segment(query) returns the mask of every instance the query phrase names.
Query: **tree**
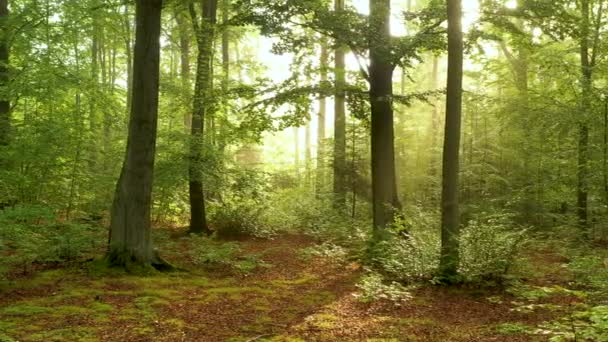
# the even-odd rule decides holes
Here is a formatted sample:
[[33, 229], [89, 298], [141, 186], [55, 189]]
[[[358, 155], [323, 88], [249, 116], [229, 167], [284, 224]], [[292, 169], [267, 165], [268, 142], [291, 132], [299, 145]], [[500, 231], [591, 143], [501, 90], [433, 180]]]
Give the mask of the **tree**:
[[189, 193], [191, 214], [190, 223], [190, 232], [198, 234], [210, 234], [206, 219], [205, 199], [203, 188], [203, 175], [202, 168], [204, 143], [205, 121], [211, 113], [212, 106], [213, 76], [213, 46], [217, 16], [217, 0], [201, 0], [202, 14], [200, 24], [194, 5], [190, 3], [189, 10], [196, 37], [198, 52], [191, 132], [189, 178]]
[[372, 175], [373, 210], [373, 223], [376, 230], [386, 227], [394, 221], [395, 208], [400, 207], [396, 187], [394, 136], [393, 95], [393, 85], [392, 81], [395, 64], [391, 62], [390, 8], [390, 0], [370, 0], [370, 26], [371, 32], [369, 46], [370, 63], [369, 70], [369, 80], [370, 88], [369, 92], [371, 107], [371, 141], [372, 159], [371, 163]]
[[[183, 89], [189, 92], [191, 91], [190, 68], [190, 49], [191, 33], [187, 25], [186, 19], [184, 16], [183, 11], [176, 9], [175, 16], [179, 33], [180, 57], [180, 76]], [[192, 128], [191, 127], [192, 118], [190, 110], [187, 110], [184, 115], [183, 119], [185, 132], [190, 132]]]
[[[316, 177], [316, 194], [318, 198], [324, 189], [326, 182], [325, 178], [326, 174], [325, 165], [325, 149], [326, 125], [327, 105], [327, 101], [326, 97], [322, 95], [319, 100], [318, 126], [317, 129], [317, 154]], [[327, 43], [324, 39], [320, 45], [321, 49], [320, 60], [320, 76], [322, 87], [328, 82], [328, 63], [329, 55], [327, 47]]]
[[440, 271], [442, 276], [449, 279], [457, 274], [458, 261], [459, 255], [458, 248], [459, 228], [460, 224], [458, 190], [459, 192], [459, 160], [460, 138], [462, 107], [463, 53], [462, 13], [461, 0], [447, 0], [448, 28], [448, 78], [447, 83], [445, 133], [443, 152], [443, 165], [441, 211], [441, 250]]
[[[334, 52], [335, 56], [335, 64], [334, 68], [335, 86], [334, 117], [334, 139], [333, 172], [334, 178], [333, 183], [333, 187], [335, 199], [335, 204], [337, 208], [344, 209], [346, 204], [346, 193], [347, 189], [346, 178], [346, 122], [345, 105], [346, 101], [345, 90], [346, 83], [345, 70], [345, 50], [342, 44], [337, 44]], [[335, 10], [338, 15], [345, 10], [344, 0], [335, 0]]]
[[7, 89], [9, 81], [9, 47], [8, 24], [8, 18], [9, 14], [8, 7], [8, 0], [0, 0], [0, 86], [2, 94], [0, 96], [0, 146], [7, 145], [9, 141], [10, 127], [10, 103]]
[[132, 104], [128, 132], [128, 141], [122, 169], [116, 188], [111, 214], [109, 247], [107, 258], [112, 265], [127, 266], [133, 263], [160, 267], [165, 264], [153, 251], [150, 233], [151, 227], [150, 216], [158, 114], [159, 67], [160, 61], [160, 39], [162, 0], [136, 0], [136, 36], [134, 52], [133, 85]]

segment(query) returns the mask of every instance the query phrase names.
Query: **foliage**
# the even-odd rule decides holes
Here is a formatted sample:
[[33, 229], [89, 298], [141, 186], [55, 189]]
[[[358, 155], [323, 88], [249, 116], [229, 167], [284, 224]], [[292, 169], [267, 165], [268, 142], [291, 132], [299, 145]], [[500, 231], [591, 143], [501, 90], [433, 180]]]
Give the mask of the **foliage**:
[[43, 263], [47, 262], [74, 261], [96, 252], [105, 242], [104, 236], [105, 232], [98, 227], [70, 222], [56, 223], [52, 209], [40, 206], [18, 206], [12, 209], [6, 209], [0, 212], [0, 224], [3, 228], [0, 232], [0, 241], [3, 248], [1, 252], [5, 255], [2, 259], [2, 267], [8, 270], [17, 266], [24, 272], [28, 271], [32, 263], [37, 262]]
[[268, 204], [269, 188], [267, 177], [265, 173], [245, 168], [241, 170], [237, 169], [231, 170], [225, 181], [226, 186], [222, 190], [222, 194], [218, 200], [212, 202], [209, 209], [210, 221], [217, 235], [223, 237], [255, 236], [260, 237], [270, 237], [276, 234], [276, 229], [264, 220], [270, 209]]
[[411, 282], [431, 279], [435, 273], [439, 265], [439, 261], [440, 241], [437, 233], [427, 227], [411, 227], [409, 222], [406, 219], [400, 218], [387, 233], [384, 239], [374, 244], [371, 249], [368, 256], [370, 262], [378, 267], [393, 278], [403, 282]]
[[497, 214], [484, 218], [480, 221], [474, 220], [469, 222], [465, 229], [462, 231], [460, 239], [460, 258], [459, 271], [466, 279], [470, 281], [474, 280], [493, 279], [499, 278], [507, 273], [514, 260], [517, 250], [524, 238], [525, 231], [515, 231], [510, 227], [509, 216], [502, 214]]
[[190, 236], [193, 248], [191, 252], [192, 260], [198, 265], [214, 268], [227, 268], [241, 273], [248, 274], [252, 272], [259, 267], [264, 267], [267, 265], [255, 255], [243, 255], [240, 246], [237, 242], [224, 242], [215, 240], [211, 238], [198, 236]]
[[550, 341], [554, 342], [569, 341], [573, 340], [596, 341], [604, 342], [608, 340], [608, 306], [601, 305], [586, 308], [588, 309], [575, 312], [558, 320], [543, 324], [540, 328], [535, 331], [536, 334], [548, 335], [552, 335]]
[[364, 217], [352, 217], [342, 210], [336, 209], [330, 196], [324, 196], [318, 199], [312, 194], [303, 189], [299, 189], [291, 194], [292, 198], [283, 210], [292, 211], [294, 218], [292, 223], [293, 227], [320, 240], [334, 243], [342, 246], [346, 246], [354, 250], [362, 248], [370, 235], [369, 226], [369, 222]]
[[387, 284], [383, 276], [377, 273], [370, 272], [362, 277], [356, 287], [361, 291], [356, 296], [361, 302], [369, 302], [381, 300], [386, 300], [392, 302], [397, 305], [399, 305], [411, 299], [412, 297], [408, 289], [402, 285], [394, 281]]
[[575, 256], [568, 264], [568, 268], [573, 274], [576, 284], [587, 290], [591, 295], [600, 299], [603, 298], [608, 298], [608, 259], [600, 255], [595, 255], [583, 255]]
[[[438, 233], [438, 223], [435, 217], [418, 210], [410, 210], [408, 217], [401, 217], [395, 223], [384, 235], [383, 239], [372, 244], [367, 257], [370, 263], [392, 278], [405, 283], [433, 279], [439, 266], [440, 237]], [[506, 274], [510, 267], [515, 261], [518, 246], [522, 243], [525, 231], [514, 231], [510, 228], [508, 215], [492, 215], [471, 221], [463, 230], [460, 239], [460, 255], [459, 272], [464, 281], [471, 282], [481, 282], [492, 279], [499, 279]]]

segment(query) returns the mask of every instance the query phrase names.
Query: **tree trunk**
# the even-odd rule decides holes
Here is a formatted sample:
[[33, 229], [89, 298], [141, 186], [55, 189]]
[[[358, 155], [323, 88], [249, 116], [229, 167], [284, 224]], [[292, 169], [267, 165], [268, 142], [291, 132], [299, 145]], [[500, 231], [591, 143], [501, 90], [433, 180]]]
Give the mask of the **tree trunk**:
[[[9, 57], [8, 24], [7, 22], [9, 14], [8, 7], [8, 0], [0, 0], [0, 22], [2, 26], [0, 28], [0, 87], [7, 87], [9, 82]], [[9, 144], [10, 128], [10, 102], [8, 96], [4, 95], [0, 100], [0, 146], [5, 146]]]
[[[319, 105], [317, 137], [317, 155], [316, 178], [316, 194], [318, 198], [324, 190], [325, 184], [325, 146], [326, 126], [327, 104], [326, 98], [322, 96], [319, 101]], [[327, 70], [329, 57], [326, 42], [321, 42], [320, 70], [321, 86], [323, 87], [326, 83], [328, 79], [328, 74]]]
[[604, 198], [605, 204], [608, 209], [608, 96], [605, 96], [604, 101], [604, 108], [603, 115], [604, 119], [603, 140], [603, 178]]
[[295, 174], [297, 179], [297, 183], [300, 184], [300, 152], [299, 127], [293, 127], [294, 145], [294, 156]]
[[[335, 85], [336, 89], [334, 113], [334, 156], [333, 175], [334, 173], [333, 188], [336, 208], [345, 209], [346, 203], [346, 193], [347, 189], [346, 176], [346, 132], [345, 87], [346, 83], [345, 72], [345, 50], [343, 46], [338, 46], [335, 51]], [[335, 12], [343, 11], [345, 6], [344, 0], [335, 0]]]
[[124, 9], [124, 22], [126, 34], [125, 39], [126, 56], [127, 90], [127, 97], [126, 108], [127, 112], [131, 112], [132, 97], [133, 75], [133, 69], [131, 46], [131, 22], [129, 10], [129, 6], [125, 4]]
[[[179, 33], [180, 53], [180, 75], [182, 86], [184, 91], [191, 92], [190, 71], [190, 33], [182, 13], [177, 10], [175, 14]], [[191, 132], [192, 115], [189, 110], [184, 113], [183, 122], [184, 128], [186, 132]]]
[[162, 0], [136, 0], [136, 39], [134, 53], [135, 62], [133, 72], [133, 104], [131, 109], [126, 153], [120, 177], [117, 184], [111, 213], [110, 234], [108, 258], [113, 265], [128, 266], [133, 263], [154, 266], [162, 263], [153, 251], [150, 233], [150, 216], [157, 129], [159, 86], [160, 38]]
[[217, 15], [217, 0], [202, 0], [202, 19], [199, 25], [194, 5], [189, 6], [194, 28], [197, 38], [198, 55], [197, 62], [197, 69], [193, 108], [193, 115], [192, 119], [189, 175], [190, 175], [189, 189], [191, 213], [190, 226], [190, 232], [198, 234], [210, 234], [206, 219], [205, 199], [203, 188], [203, 165], [201, 165], [203, 158], [205, 120], [210, 113], [212, 96], [213, 78], [212, 68], [213, 62], [213, 45]]
[[579, 122], [578, 155], [577, 182], [577, 213], [579, 225], [585, 229], [588, 225], [588, 176], [589, 172], [588, 168], [589, 150], [588, 142], [589, 138], [589, 133], [588, 122], [591, 106], [592, 70], [589, 54], [589, 35], [590, 15], [589, 0], [581, 0], [581, 10], [582, 20], [580, 37], [581, 81], [581, 118]]
[[371, 115], [371, 157], [374, 229], [376, 233], [394, 222], [395, 208], [400, 207], [396, 190], [394, 139], [394, 123], [392, 102], [393, 90], [392, 78], [394, 67], [390, 61], [390, 0], [370, 0], [370, 12], [371, 30], [376, 33], [370, 41], [370, 65], [369, 72]]
[[312, 186], [312, 167], [311, 169], [312, 162], [312, 158], [311, 127], [311, 120], [308, 120], [305, 127], [305, 156], [306, 188]]
[[219, 123], [218, 142], [218, 146], [221, 152], [225, 151], [226, 141], [227, 125], [229, 118], [230, 111], [227, 92], [228, 92], [230, 81], [230, 31], [227, 25], [229, 21], [230, 0], [222, 0], [222, 21], [223, 25], [222, 38], [222, 80], [221, 85], [223, 97], [222, 105], [223, 113], [222, 119]]
[[460, 226], [458, 193], [459, 171], [459, 157], [462, 105], [463, 55], [463, 38], [461, 21], [462, 15], [461, 0], [448, 0], [448, 78], [447, 83], [445, 137], [443, 151], [443, 169], [441, 211], [441, 249], [440, 272], [447, 279], [456, 275], [459, 257], [459, 230]]

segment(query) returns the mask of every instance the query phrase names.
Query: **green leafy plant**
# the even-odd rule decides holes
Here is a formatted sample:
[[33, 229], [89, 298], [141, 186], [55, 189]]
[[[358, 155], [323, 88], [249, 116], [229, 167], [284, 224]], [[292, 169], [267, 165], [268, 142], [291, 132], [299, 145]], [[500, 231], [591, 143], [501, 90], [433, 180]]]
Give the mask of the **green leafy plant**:
[[217, 241], [207, 237], [191, 236], [192, 244], [193, 248], [191, 253], [194, 263], [201, 266], [227, 268], [238, 272], [247, 274], [252, 272], [259, 267], [268, 266], [255, 255], [243, 255], [240, 246], [237, 242], [227, 242]]
[[517, 249], [524, 239], [525, 230], [516, 231], [509, 227], [509, 220], [508, 216], [502, 215], [492, 215], [490, 217], [472, 221], [462, 230], [460, 238], [460, 257], [459, 272], [464, 276], [467, 281], [476, 281], [488, 279], [496, 279], [501, 277], [506, 274], [510, 267], [514, 262]]
[[371, 272], [362, 277], [356, 286], [360, 290], [356, 297], [363, 302], [370, 302], [382, 300], [386, 300], [399, 305], [411, 299], [412, 297], [408, 289], [399, 283], [393, 281], [388, 283], [381, 274], [377, 273]]

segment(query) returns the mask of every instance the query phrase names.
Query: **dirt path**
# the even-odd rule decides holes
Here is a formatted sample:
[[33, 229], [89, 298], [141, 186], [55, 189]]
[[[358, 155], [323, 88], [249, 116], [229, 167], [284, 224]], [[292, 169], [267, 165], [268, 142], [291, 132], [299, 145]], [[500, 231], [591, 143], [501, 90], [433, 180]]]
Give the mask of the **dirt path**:
[[[34, 279], [20, 280], [3, 288], [0, 293], [0, 341], [85, 341], [230, 341], [235, 342], [260, 341], [545, 341], [544, 336], [533, 336], [517, 331], [501, 331], [501, 325], [518, 323], [532, 326], [549, 318], [552, 313], [543, 311], [523, 312], [515, 310], [520, 299], [508, 293], [475, 289], [450, 289], [427, 286], [414, 291], [412, 300], [399, 307], [386, 303], [363, 304], [353, 296], [360, 271], [357, 265], [336, 263], [322, 258], [302, 258], [300, 250], [313, 245], [313, 240], [300, 236], [286, 236], [273, 240], [242, 241], [240, 246], [245, 254], [257, 254], [266, 266], [248, 275], [233, 274], [225, 272], [186, 273], [139, 277], [120, 275], [98, 275], [80, 270], [56, 270], [44, 272]], [[175, 253], [168, 253], [175, 263], [179, 260], [179, 249], [189, 247], [176, 244]]]

